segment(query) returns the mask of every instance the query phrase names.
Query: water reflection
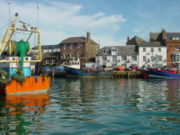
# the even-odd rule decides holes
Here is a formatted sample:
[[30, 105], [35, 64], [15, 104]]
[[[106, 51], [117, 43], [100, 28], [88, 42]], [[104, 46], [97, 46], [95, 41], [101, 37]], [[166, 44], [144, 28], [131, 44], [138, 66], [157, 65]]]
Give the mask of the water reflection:
[[49, 94], [34, 96], [20, 97], [22, 96], [8, 97], [4, 97], [0, 103], [0, 129], [5, 133], [28, 134], [78, 134], [122, 134], [163, 134], [170, 133], [175, 134], [180, 130], [178, 130], [180, 106], [180, 94], [179, 96], [180, 88], [180, 80], [170, 80], [150, 79], [146, 80], [138, 79], [55, 79]]
[[94, 94], [96, 90], [95, 87], [94, 81], [90, 79], [74, 79], [76, 80], [71, 79], [66, 81], [69, 81], [65, 83], [64, 82], [60, 89], [61, 91], [61, 108], [64, 112], [68, 112], [69, 113], [65, 113], [61, 118], [66, 119], [77, 119], [81, 120], [86, 121], [92, 120], [92, 118], [84, 117], [83, 114], [92, 114], [93, 112], [93, 111], [90, 106], [94, 106], [93, 103], [95, 96]]
[[2, 134], [13, 134], [17, 135], [22, 134], [27, 134], [31, 132], [32, 128], [36, 128], [36, 130], [37, 132], [39, 127], [35, 125], [39, 125], [41, 120], [40, 116], [46, 111], [46, 105], [50, 104], [49, 95], [50, 94], [44, 93], [43, 94], [39, 94], [17, 95], [13, 95], [5, 96], [1, 97], [0, 102], [0, 129], [3, 131]]

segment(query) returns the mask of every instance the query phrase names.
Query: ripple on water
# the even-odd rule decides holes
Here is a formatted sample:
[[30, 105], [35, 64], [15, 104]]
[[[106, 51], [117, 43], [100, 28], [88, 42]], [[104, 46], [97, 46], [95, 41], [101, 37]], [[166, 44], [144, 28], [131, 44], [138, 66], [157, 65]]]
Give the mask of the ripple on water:
[[9, 134], [23, 134], [64, 135], [68, 134], [79, 135], [96, 135], [94, 134], [103, 135], [112, 135], [121, 134], [128, 135], [133, 134], [142, 135], [149, 134], [147, 135], [162, 134], [179, 134], [180, 119], [179, 115], [180, 109], [180, 80], [148, 80], [134, 79], [130, 80], [122, 79], [54, 79], [52, 83], [52, 87], [48, 94], [42, 95], [36, 95], [16, 97], [2, 97], [0, 100], [0, 133]]

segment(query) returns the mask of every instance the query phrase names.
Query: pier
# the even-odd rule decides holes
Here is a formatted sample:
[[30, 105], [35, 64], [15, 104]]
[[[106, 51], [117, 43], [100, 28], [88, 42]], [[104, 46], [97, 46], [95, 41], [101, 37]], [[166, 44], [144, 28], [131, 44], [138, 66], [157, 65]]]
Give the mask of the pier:
[[138, 71], [114, 71], [113, 74], [113, 78], [142, 78], [143, 76], [142, 72]]

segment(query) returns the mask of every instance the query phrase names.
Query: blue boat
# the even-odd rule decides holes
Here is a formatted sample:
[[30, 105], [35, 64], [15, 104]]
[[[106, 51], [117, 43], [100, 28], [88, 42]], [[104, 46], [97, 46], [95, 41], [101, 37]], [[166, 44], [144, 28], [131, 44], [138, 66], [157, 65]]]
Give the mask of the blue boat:
[[73, 77], [88, 78], [109, 78], [113, 76], [113, 72], [111, 71], [98, 71], [84, 70], [79, 69], [66, 66], [65, 65], [65, 70], [68, 77]]
[[74, 60], [74, 59], [70, 61], [69, 62], [67, 65], [64, 65], [66, 73], [66, 76], [69, 77], [73, 77], [88, 78], [109, 78], [113, 76], [113, 72], [111, 71], [98, 70], [87, 68], [83, 70], [82, 68], [81, 70], [81, 66], [79, 58], [78, 60]]
[[175, 79], [180, 79], [180, 72], [178, 71], [169, 71], [153, 68], [149, 68], [145, 71], [144, 72], [144, 78], [152, 78], [150, 77], [155, 78], [169, 78], [172, 79], [170, 78]]

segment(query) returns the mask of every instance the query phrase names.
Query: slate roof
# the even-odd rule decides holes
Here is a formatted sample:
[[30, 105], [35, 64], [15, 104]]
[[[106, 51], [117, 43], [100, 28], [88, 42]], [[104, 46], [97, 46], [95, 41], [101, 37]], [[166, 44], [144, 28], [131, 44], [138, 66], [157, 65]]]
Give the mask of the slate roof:
[[[87, 39], [84, 37], [71, 37], [69, 38], [68, 38], [62, 41], [60, 44], [64, 44], [75, 43], [85, 43]], [[96, 42], [91, 39], [90, 38], [90, 43], [93, 43], [98, 44]]]
[[134, 45], [129, 45], [125, 46], [108, 46], [101, 49], [100, 50], [100, 56], [110, 56], [111, 54], [111, 49], [114, 48], [117, 50], [117, 55], [120, 56], [128, 56], [137, 55], [138, 53], [136, 51], [136, 46]]
[[[60, 47], [60, 45], [42, 45], [42, 49], [59, 49]], [[31, 49], [34, 49], [32, 50], [37, 49], [38, 46], [36, 46]]]
[[170, 32], [172, 33], [168, 32], [166, 36], [167, 41], [168, 40], [172, 40], [172, 38], [179, 38], [180, 41], [180, 32]]
[[162, 42], [145, 42], [143, 43], [139, 43], [138, 46], [143, 47], [166, 47], [160, 43]]
[[126, 42], [128, 43], [125, 44], [130, 45], [135, 45], [139, 43], [145, 42], [146, 41], [141, 38], [137, 36], [134, 36], [133, 38]]
[[162, 39], [162, 33], [158, 33], [152, 32], [150, 34], [150, 42], [153, 41], [161, 41]]

